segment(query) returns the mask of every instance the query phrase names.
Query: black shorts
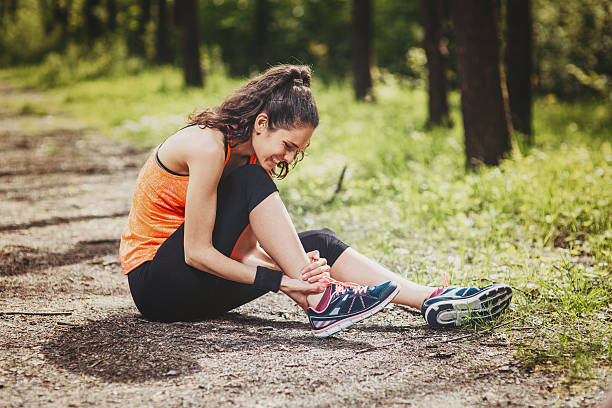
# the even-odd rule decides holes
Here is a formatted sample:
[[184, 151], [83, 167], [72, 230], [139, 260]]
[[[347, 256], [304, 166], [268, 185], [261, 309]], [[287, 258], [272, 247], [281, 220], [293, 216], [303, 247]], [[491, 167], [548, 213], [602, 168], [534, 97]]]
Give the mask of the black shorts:
[[[252, 285], [227, 280], [190, 266], [185, 263], [184, 245], [184, 225], [182, 225], [160, 246], [153, 260], [144, 263], [127, 274], [132, 296], [137, 307], [142, 314], [149, 319], [163, 321], [197, 320], [217, 315], [242, 305], [266, 293]], [[234, 171], [220, 182], [218, 189], [217, 211], [212, 240], [215, 248], [225, 255], [229, 257], [239, 237], [249, 223], [249, 213], [262, 201], [278, 189], [263, 168], [258, 165], [246, 165]], [[317, 249], [331, 267], [348, 246], [329, 228], [298, 233], [299, 237], [306, 252]]]

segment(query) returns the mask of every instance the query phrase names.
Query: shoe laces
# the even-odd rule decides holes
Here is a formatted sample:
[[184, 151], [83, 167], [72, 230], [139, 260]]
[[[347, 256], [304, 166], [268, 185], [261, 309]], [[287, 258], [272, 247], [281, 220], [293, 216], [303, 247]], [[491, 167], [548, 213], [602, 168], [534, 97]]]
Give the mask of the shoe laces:
[[352, 290], [355, 294], [364, 294], [367, 292], [368, 286], [361, 285], [351, 282], [342, 282], [334, 279], [330, 277], [324, 277], [319, 281], [328, 284], [335, 284], [335, 289], [333, 295], [340, 295], [346, 293], [348, 290]]

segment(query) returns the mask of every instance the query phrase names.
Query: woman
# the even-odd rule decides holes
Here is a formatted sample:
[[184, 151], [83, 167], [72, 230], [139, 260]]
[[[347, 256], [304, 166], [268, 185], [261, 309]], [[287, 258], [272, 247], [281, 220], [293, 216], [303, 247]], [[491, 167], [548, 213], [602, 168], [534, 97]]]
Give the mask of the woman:
[[310, 88], [311, 76], [309, 67], [282, 65], [271, 68], [239, 89], [220, 106], [192, 116], [189, 125], [170, 137], [155, 149], [140, 172], [127, 225], [122, 235], [120, 253], [123, 271], [127, 274], [133, 299], [140, 312], [147, 318], [163, 321], [200, 319], [225, 312], [248, 302], [270, 291], [283, 291], [306, 310], [315, 336], [328, 336], [377, 312], [391, 301], [421, 309], [428, 323], [435, 327], [458, 325], [468, 315], [460, 311], [470, 309], [470, 317], [488, 318], [499, 315], [510, 302], [511, 292], [508, 286], [495, 285], [480, 289], [464, 288], [436, 289], [418, 285], [396, 275], [350, 248], [328, 229], [297, 233], [281, 200], [272, 177], [282, 178], [302, 156], [319, 121], [317, 108]]

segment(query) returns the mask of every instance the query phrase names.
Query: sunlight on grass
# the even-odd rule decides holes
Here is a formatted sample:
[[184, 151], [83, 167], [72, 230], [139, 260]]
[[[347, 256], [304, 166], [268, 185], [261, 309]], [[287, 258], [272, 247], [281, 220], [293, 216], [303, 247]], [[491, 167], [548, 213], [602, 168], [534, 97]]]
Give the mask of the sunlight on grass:
[[[514, 301], [506, 318], [517, 319], [525, 330], [504, 329], [517, 346], [518, 356], [530, 367], [555, 365], [564, 369], [568, 378], [600, 378], [609, 370], [611, 358], [612, 294], [612, 122], [610, 102], [561, 103], [550, 99], [537, 100], [535, 108], [536, 145], [525, 151], [523, 157], [506, 161], [500, 166], [466, 174], [457, 94], [452, 94], [454, 129], [425, 130], [426, 93], [400, 86], [386, 86], [375, 104], [354, 102], [349, 84], [338, 83], [323, 87], [314, 85], [321, 119], [306, 158], [278, 186], [299, 230], [328, 226], [336, 231], [351, 245], [400, 274], [423, 284], [442, 285], [442, 272], [449, 272], [452, 284], [482, 285], [492, 281], [503, 281], [515, 287]], [[153, 146], [184, 125], [186, 116], [197, 108], [217, 105], [244, 81], [211, 74], [204, 89], [184, 89], [179, 70], [170, 68], [144, 70], [135, 75], [91, 80], [49, 90], [48, 95], [57, 107], [98, 128], [111, 137]], [[0, 71], [0, 76], [24, 82], [24, 69]], [[26, 106], [24, 112], [46, 112], [45, 106]], [[339, 194], [335, 193], [344, 166], [347, 170]]]

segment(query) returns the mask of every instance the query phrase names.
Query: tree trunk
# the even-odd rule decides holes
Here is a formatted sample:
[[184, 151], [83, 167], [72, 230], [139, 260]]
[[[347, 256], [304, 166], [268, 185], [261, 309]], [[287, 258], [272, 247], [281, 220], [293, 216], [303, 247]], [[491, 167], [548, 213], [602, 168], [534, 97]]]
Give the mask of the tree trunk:
[[47, 0], [38, 0], [40, 12], [41, 25], [42, 25], [44, 33], [48, 36], [52, 32], [53, 28], [53, 23], [54, 23], [53, 19], [51, 15], [50, 7]]
[[11, 18], [11, 19], [15, 20], [18, 8], [18, 0], [8, 0], [8, 14]]
[[266, 68], [267, 56], [268, 27], [269, 17], [269, 4], [268, 0], [255, 0], [255, 10], [253, 22], [253, 43], [251, 49], [252, 54], [251, 59], [256, 66], [258, 70], [262, 71]]
[[200, 63], [198, 23], [198, 13], [196, 0], [185, 0], [177, 2], [181, 31], [181, 44], [182, 60], [185, 82], [187, 86], [203, 86], [203, 74]]
[[428, 126], [439, 126], [444, 123], [450, 126], [448, 105], [447, 98], [447, 83], [446, 76], [448, 53], [445, 42], [443, 29], [445, 16], [444, 9], [444, 0], [421, 0], [421, 5], [423, 16], [425, 33], [423, 45], [427, 56], [428, 84], [428, 110], [429, 114], [428, 121]]
[[532, 21], [530, 0], [508, 0], [506, 4], [506, 68], [509, 103], [514, 129], [526, 135], [528, 144], [533, 144], [532, 115], [532, 88], [531, 84], [532, 66]]
[[54, 0], [53, 5], [53, 17], [55, 24], [60, 25], [60, 33], [59, 44], [61, 48], [65, 47], [68, 41], [69, 29], [69, 19], [70, 9], [72, 4], [71, 0], [67, 1]]
[[99, 0], [85, 0], [83, 7], [83, 11], [85, 27], [85, 37], [90, 43], [101, 36], [102, 32], [102, 23], [99, 18], [95, 11], [95, 10], [99, 5]]
[[108, 29], [110, 32], [114, 32], [116, 30], [117, 26], [117, 11], [116, 0], [107, 0], [106, 4], [107, 12], [107, 25]]
[[139, 13], [137, 21], [136, 31], [132, 41], [131, 52], [137, 55], [142, 56], [146, 56], [146, 48], [145, 43], [146, 27], [150, 19], [150, 0], [139, 0]]
[[372, 86], [371, 68], [373, 57], [373, 16], [371, 0], [353, 0], [352, 29], [352, 49], [353, 71], [354, 86], [355, 96], [357, 100], [371, 99], [373, 97]]
[[50, 0], [39, 0], [40, 16], [43, 29], [46, 35], [50, 35], [59, 25], [60, 30], [59, 45], [61, 49], [67, 43], [67, 35], [69, 26], [68, 23], [68, 11], [71, 5], [70, 1]]
[[141, 0], [141, 12], [139, 20], [139, 32], [140, 40], [143, 45], [143, 56], [144, 54], [144, 49], [146, 30], [148, 24], [151, 18], [151, 0]]
[[173, 62], [173, 54], [169, 44], [169, 36], [168, 21], [167, 4], [166, 0], [159, 0], [158, 15], [158, 20], [156, 34], [156, 40], [155, 44], [156, 50], [155, 55], [155, 59], [158, 64], [169, 64]]
[[[17, 12], [18, 4], [17, 0], [0, 0], [0, 22], [6, 17], [14, 20]], [[3, 27], [0, 30], [1, 31]]]
[[458, 60], [459, 85], [461, 92], [461, 103], [464, 126], [467, 166], [473, 168], [482, 163], [489, 165], [498, 165], [500, 161], [511, 149], [512, 129], [503, 74], [500, 63], [500, 55], [499, 34], [497, 22], [497, 2], [489, 0], [453, 0], [451, 4], [451, 14], [455, 32]]

